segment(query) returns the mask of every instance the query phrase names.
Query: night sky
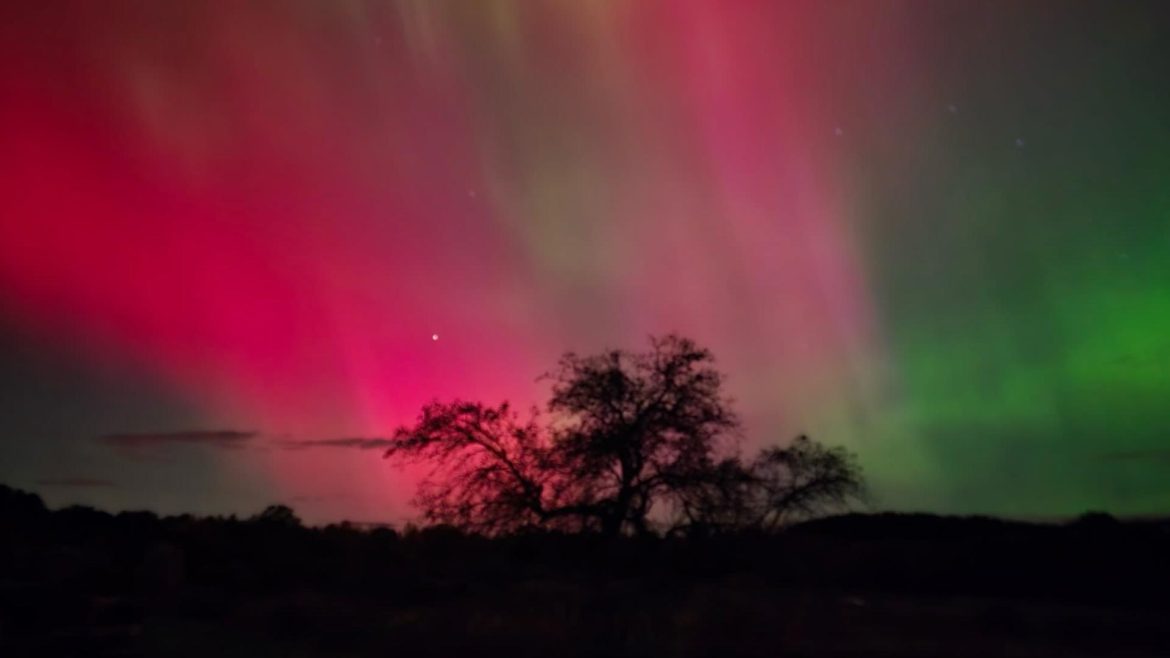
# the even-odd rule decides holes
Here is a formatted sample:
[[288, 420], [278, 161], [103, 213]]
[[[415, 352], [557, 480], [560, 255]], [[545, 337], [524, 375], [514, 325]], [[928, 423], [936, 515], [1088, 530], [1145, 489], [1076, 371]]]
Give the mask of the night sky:
[[413, 477], [381, 460], [380, 439], [432, 397], [539, 403], [548, 389], [538, 378], [562, 352], [645, 347], [647, 335], [678, 331], [713, 349], [743, 419], [748, 446], [785, 442], [800, 432], [858, 452], [877, 508], [1049, 518], [1096, 509], [1121, 514], [1170, 514], [1170, 74], [1165, 2], [979, 1], [464, 1], [80, 2], [17, 0], [0, 7], [0, 482], [40, 492], [50, 502], [175, 512], [250, 514], [275, 501], [291, 504], [308, 520], [402, 521]]

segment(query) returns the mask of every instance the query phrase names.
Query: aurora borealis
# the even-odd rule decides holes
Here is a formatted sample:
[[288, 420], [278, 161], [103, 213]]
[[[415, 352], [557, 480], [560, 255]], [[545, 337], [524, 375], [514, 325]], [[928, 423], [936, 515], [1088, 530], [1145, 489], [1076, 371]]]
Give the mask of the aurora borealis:
[[0, 357], [0, 481], [42, 491], [50, 501], [178, 511], [247, 513], [275, 500], [291, 503], [309, 520], [400, 520], [411, 485], [371, 445], [434, 396], [536, 403], [546, 391], [537, 378], [564, 351], [643, 346], [647, 335], [678, 330], [714, 350], [753, 444], [783, 441], [803, 432], [859, 453], [877, 508], [1051, 518], [1099, 508], [1118, 514], [1170, 514], [1170, 87], [1156, 62], [1169, 60], [1161, 2], [769, 2], [655, 1], [303, 2], [11, 2], [0, 11]]

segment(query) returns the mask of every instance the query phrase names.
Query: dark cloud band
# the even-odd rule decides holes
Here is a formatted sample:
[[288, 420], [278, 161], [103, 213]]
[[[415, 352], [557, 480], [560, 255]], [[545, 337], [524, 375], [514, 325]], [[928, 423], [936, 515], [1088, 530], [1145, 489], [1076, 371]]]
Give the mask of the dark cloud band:
[[279, 444], [286, 449], [331, 448], [345, 448], [365, 450], [378, 450], [387, 448], [391, 443], [390, 439], [380, 438], [338, 438], [334, 439], [301, 440], [297, 441], [283, 441]]

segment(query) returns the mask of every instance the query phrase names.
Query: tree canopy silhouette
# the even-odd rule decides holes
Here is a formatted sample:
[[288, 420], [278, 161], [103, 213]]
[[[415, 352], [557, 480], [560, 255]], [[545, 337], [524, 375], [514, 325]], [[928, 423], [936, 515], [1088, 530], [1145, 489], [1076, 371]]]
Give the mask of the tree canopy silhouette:
[[462, 400], [426, 404], [414, 425], [398, 427], [384, 456], [402, 462], [426, 463], [431, 470], [420, 483], [415, 501], [429, 521], [494, 535], [534, 527], [579, 531], [650, 533], [655, 519], [669, 527], [715, 529], [776, 528], [790, 518], [810, 515], [828, 506], [844, 504], [861, 493], [860, 471], [849, 454], [839, 448], [826, 448], [802, 436], [788, 448], [767, 448], [747, 463], [738, 454], [739, 421], [721, 391], [722, 379], [710, 352], [686, 338], [672, 335], [651, 339], [649, 351], [633, 353], [618, 349], [587, 357], [568, 352], [545, 378], [553, 383], [546, 421], [536, 408], [523, 417], [505, 402], [495, 406]]
[[681, 514], [685, 521], [675, 526], [694, 531], [713, 531], [748, 528], [769, 531], [778, 529], [790, 521], [805, 519], [831, 509], [845, 507], [851, 500], [863, 498], [864, 492], [860, 468], [852, 454], [840, 447], [827, 447], [801, 435], [787, 447], [767, 447], [747, 464], [737, 457], [726, 458], [696, 478], [687, 489], [682, 499]]

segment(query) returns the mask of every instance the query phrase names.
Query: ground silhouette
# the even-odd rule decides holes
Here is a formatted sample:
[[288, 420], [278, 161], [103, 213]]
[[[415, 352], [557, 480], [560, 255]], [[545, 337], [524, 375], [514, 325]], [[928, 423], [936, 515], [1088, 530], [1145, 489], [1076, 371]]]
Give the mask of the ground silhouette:
[[684, 536], [578, 534], [536, 529], [486, 538], [447, 526], [364, 529], [346, 524], [305, 528], [290, 508], [275, 506], [250, 518], [159, 517], [147, 512], [108, 513], [80, 506], [51, 511], [34, 495], [0, 486], [0, 656], [143, 656], [606, 655], [987, 656], [1157, 656], [1170, 650], [1170, 632], [1165, 625], [1170, 587], [1170, 522], [1120, 521], [1098, 513], [1060, 525], [904, 514], [846, 515], [793, 524], [774, 534], [755, 531]]

